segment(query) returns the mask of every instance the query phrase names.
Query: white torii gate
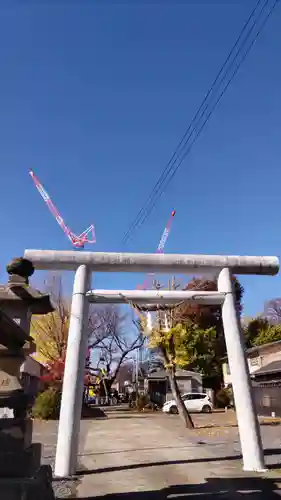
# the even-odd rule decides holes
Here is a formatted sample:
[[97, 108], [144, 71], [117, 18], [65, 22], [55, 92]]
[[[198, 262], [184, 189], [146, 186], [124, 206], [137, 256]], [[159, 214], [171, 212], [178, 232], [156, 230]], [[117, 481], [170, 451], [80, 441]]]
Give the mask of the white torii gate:
[[[244, 471], [263, 471], [265, 467], [259, 425], [255, 409], [248, 365], [246, 359], [240, 321], [237, 311], [232, 277], [232, 273], [239, 274], [277, 275], [279, 268], [279, 261], [277, 257], [188, 255], [113, 253], [37, 250], [26, 250], [24, 256], [31, 261], [37, 270], [71, 270], [75, 272], [67, 350], [63, 385], [55, 467], [55, 475], [59, 477], [67, 477], [76, 473], [78, 445], [84, 381], [84, 368], [87, 346], [87, 326], [89, 302], [104, 303], [120, 303], [130, 301], [141, 304], [158, 303], [176, 303], [183, 300], [207, 304], [222, 304], [222, 318], [234, 394], [243, 460]], [[218, 292], [189, 291], [125, 291], [101, 290], [89, 291], [91, 272], [143, 272], [199, 274], [208, 273], [215, 270], [218, 272]]]

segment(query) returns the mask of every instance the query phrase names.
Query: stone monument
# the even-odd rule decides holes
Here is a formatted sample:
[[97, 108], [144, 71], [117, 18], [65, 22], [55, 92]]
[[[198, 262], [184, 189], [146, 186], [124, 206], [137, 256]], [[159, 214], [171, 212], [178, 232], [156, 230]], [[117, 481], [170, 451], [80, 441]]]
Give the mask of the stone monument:
[[32, 314], [44, 314], [54, 311], [49, 294], [43, 294], [29, 285], [29, 277], [33, 274], [34, 270], [32, 263], [26, 259], [20, 258], [14, 260], [6, 267], [9, 277], [7, 285], [0, 285], [0, 498], [4, 500], [29, 500], [37, 498], [49, 500], [53, 498], [51, 482], [52, 475], [49, 467], [41, 466], [41, 444], [32, 442], [32, 421], [27, 414], [32, 402], [29, 396], [25, 391], [21, 383], [20, 368], [26, 356], [37, 350], [29, 334], [31, 317]]

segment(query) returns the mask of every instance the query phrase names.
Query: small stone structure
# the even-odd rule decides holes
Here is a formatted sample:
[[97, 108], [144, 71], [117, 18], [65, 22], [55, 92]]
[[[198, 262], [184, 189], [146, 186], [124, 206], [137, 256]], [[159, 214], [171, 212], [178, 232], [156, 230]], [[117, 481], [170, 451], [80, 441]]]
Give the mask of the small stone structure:
[[29, 334], [31, 314], [45, 314], [54, 311], [49, 295], [41, 293], [30, 286], [28, 280], [34, 271], [32, 264], [27, 259], [14, 259], [7, 267], [9, 278], [7, 285], [0, 285], [0, 498], [4, 500], [29, 500], [37, 498], [49, 500], [53, 498], [51, 482], [52, 475], [49, 467], [41, 467], [41, 444], [32, 442], [32, 421], [28, 416], [28, 410], [32, 403], [29, 394], [25, 392], [20, 380], [20, 368], [25, 358], [35, 350], [35, 346]]
[[[147, 377], [145, 381], [145, 385], [147, 390], [150, 395], [151, 400], [157, 404], [162, 406], [166, 400], [172, 399], [173, 397], [170, 387], [168, 375], [165, 370], [160, 370], [151, 373]], [[177, 370], [176, 377], [180, 391], [182, 394], [190, 392], [202, 392], [202, 375], [196, 372], [185, 370]]]

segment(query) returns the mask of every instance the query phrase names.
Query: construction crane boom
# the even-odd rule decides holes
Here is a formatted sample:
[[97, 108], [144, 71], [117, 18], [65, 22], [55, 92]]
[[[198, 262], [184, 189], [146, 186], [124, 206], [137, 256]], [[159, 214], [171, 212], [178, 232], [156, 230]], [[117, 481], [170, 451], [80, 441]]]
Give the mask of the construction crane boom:
[[173, 219], [177, 211], [173, 210], [170, 217], [166, 227], [165, 228], [160, 240], [159, 244], [157, 248], [157, 253], [162, 253], [164, 252], [164, 248], [170, 232]]
[[[164, 248], [170, 233], [171, 228], [174, 217], [177, 211], [173, 210], [171, 214], [167, 224], [164, 230], [157, 248], [156, 253], [164, 253]], [[151, 280], [154, 275], [154, 273], [149, 273], [146, 280], [145, 281], [142, 285], [138, 285], [137, 289], [148, 289], [148, 287], [151, 283]]]
[[63, 219], [51, 199], [49, 195], [40, 182], [33, 171], [30, 169], [29, 173], [39, 193], [43, 199], [52, 215], [54, 216], [57, 222], [74, 247], [77, 248], [84, 248], [85, 243], [96, 243], [94, 224], [90, 226], [78, 236], [70, 230], [70, 229], [65, 223]]

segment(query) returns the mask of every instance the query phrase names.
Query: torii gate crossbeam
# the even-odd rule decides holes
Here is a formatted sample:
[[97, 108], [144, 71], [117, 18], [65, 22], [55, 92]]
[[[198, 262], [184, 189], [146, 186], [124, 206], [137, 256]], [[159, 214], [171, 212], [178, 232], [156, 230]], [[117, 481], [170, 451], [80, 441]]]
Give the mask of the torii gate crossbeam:
[[225, 294], [211, 291], [198, 291], [186, 290], [182, 291], [148, 290], [143, 291], [141, 290], [91, 290], [86, 294], [90, 303], [102, 304], [106, 303], [115, 304], [125, 304], [129, 302], [137, 304], [176, 304], [183, 301], [191, 301], [202, 304], [209, 304], [220, 305], [224, 302]]

